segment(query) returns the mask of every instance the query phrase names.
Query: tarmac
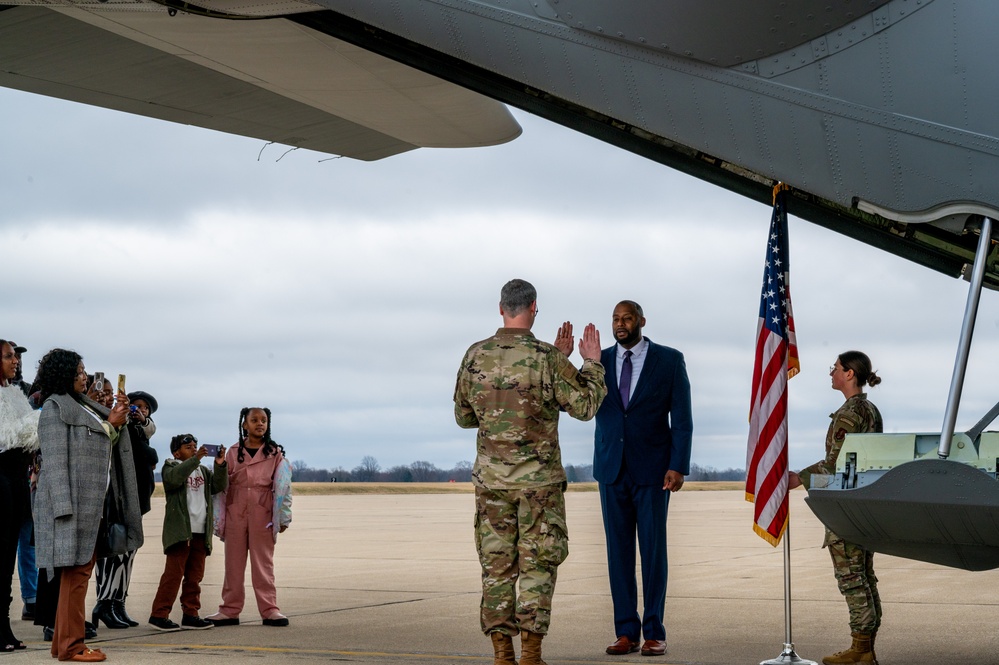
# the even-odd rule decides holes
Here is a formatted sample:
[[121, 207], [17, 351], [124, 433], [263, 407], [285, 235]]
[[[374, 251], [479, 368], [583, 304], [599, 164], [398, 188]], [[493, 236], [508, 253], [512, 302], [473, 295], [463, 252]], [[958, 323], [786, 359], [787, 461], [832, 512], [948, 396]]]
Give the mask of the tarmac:
[[[491, 644], [479, 630], [480, 569], [472, 538], [473, 495], [445, 494], [295, 496], [293, 523], [276, 545], [276, 569], [279, 603], [292, 625], [282, 628], [261, 626], [250, 586], [240, 626], [163, 634], [146, 623], [164, 560], [160, 543], [164, 499], [155, 497], [144, 524], [148, 541], [136, 556], [127, 608], [141, 626], [118, 631], [100, 627], [98, 638], [88, 644], [106, 651], [109, 663], [167, 665], [193, 661], [218, 665], [248, 661], [377, 663], [412, 665], [443, 663], [491, 664]], [[773, 548], [752, 532], [752, 509], [740, 491], [685, 491], [672, 496], [669, 517], [669, 584], [666, 609], [668, 652], [664, 657], [607, 656], [603, 649], [615, 639], [598, 494], [572, 491], [567, 496], [570, 556], [559, 569], [551, 629], [542, 646], [548, 664], [643, 663], [714, 665], [755, 664], [779, 656], [785, 640], [784, 547]], [[877, 554], [875, 562], [885, 614], [876, 649], [881, 664], [999, 663], [996, 572], [972, 573]], [[791, 568], [793, 641], [798, 656], [815, 661], [850, 645], [846, 606], [836, 587], [828, 555], [821, 547], [823, 529], [803, 502], [804, 490], [792, 492]], [[15, 632], [29, 649], [0, 657], [1, 665], [52, 662], [40, 628], [21, 620], [19, 598], [10, 606]], [[202, 616], [214, 612], [220, 599], [224, 546], [219, 543], [209, 559], [202, 591]], [[176, 605], [171, 618], [180, 622], [180, 609]], [[93, 582], [88, 607], [93, 607]]]

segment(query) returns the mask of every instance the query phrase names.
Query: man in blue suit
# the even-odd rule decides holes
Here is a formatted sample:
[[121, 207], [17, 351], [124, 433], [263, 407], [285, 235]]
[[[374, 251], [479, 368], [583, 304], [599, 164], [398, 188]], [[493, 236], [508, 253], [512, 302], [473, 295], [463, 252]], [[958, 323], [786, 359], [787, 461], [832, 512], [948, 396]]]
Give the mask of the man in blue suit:
[[[683, 355], [677, 350], [650, 342], [641, 332], [646, 322], [642, 309], [635, 301], [620, 301], [613, 313], [613, 332], [618, 344], [602, 351], [601, 362], [605, 368], [608, 393], [596, 415], [593, 474], [598, 481], [607, 546], [608, 565], [617, 640], [605, 650], [610, 656], [638, 652], [640, 635], [645, 635], [640, 651], [647, 657], [666, 653], [666, 634], [663, 620], [667, 577], [666, 521], [670, 493], [680, 490], [689, 469], [692, 426], [690, 391]], [[641, 557], [645, 615], [640, 619], [638, 615], [635, 550], [636, 532]]]

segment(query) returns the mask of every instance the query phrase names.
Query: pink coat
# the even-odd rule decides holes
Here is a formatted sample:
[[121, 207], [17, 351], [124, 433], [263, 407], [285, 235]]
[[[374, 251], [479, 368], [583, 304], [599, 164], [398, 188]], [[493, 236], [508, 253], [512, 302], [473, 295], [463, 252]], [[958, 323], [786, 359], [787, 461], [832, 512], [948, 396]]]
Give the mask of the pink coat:
[[265, 526], [271, 529], [276, 540], [281, 527], [290, 525], [292, 518], [291, 473], [292, 469], [290, 464], [281, 453], [265, 457], [262, 448], [252, 457], [244, 450], [244, 461], [238, 462], [239, 445], [230, 447], [226, 454], [229, 480], [228, 489], [214, 497], [214, 534], [225, 542], [226, 509], [236, 501], [259, 501], [262, 505], [265, 502], [271, 506], [271, 522]]

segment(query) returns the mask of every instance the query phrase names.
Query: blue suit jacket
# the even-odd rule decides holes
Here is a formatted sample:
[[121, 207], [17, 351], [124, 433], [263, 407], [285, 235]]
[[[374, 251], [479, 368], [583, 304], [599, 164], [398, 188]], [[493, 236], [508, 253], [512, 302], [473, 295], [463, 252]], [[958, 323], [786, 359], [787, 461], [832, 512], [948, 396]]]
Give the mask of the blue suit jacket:
[[689, 474], [689, 468], [692, 428], [690, 389], [683, 356], [678, 350], [650, 342], [646, 358], [627, 411], [623, 407], [617, 382], [616, 345], [602, 351], [601, 362], [605, 367], [608, 393], [596, 415], [596, 422], [593, 474], [598, 483], [615, 483], [624, 465], [635, 484], [643, 485], [661, 484], [668, 469], [685, 475]]

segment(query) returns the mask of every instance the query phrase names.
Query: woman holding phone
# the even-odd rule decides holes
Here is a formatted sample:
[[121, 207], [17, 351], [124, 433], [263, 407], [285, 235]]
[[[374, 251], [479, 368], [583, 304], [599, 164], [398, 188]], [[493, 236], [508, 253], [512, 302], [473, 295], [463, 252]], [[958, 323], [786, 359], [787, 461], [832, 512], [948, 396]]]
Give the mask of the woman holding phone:
[[135, 550], [143, 543], [142, 526], [130, 441], [125, 427], [129, 404], [125, 394], [119, 394], [113, 408], [109, 409], [85, 396], [87, 377], [82, 357], [73, 351], [54, 349], [41, 359], [36, 380], [42, 406], [38, 429], [42, 461], [38, 479], [34, 509], [37, 564], [41, 575], [58, 576], [60, 585], [51, 654], [61, 661], [96, 662], [105, 660], [105, 653], [85, 645], [85, 606], [88, 584], [99, 551], [106, 556], [108, 524], [104, 516], [113, 514], [107, 507], [112, 506], [125, 530], [124, 549]]
[[[145, 515], [151, 508], [150, 498], [156, 486], [154, 472], [159, 460], [157, 452], [149, 443], [149, 439], [155, 432], [155, 424], [151, 417], [158, 407], [158, 401], [150, 394], [143, 391], [128, 392], [129, 411], [127, 429], [131, 445], [141, 514]], [[92, 621], [96, 626], [101, 620], [109, 629], [122, 629], [140, 625], [127, 613], [126, 604], [136, 550], [98, 560], [96, 567], [96, 580], [97, 602], [92, 612]]]

